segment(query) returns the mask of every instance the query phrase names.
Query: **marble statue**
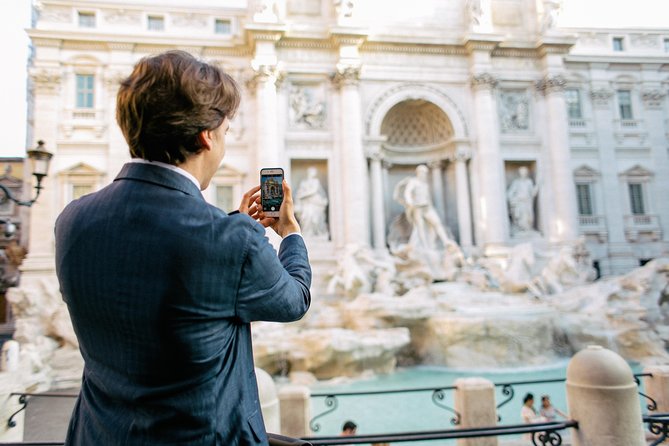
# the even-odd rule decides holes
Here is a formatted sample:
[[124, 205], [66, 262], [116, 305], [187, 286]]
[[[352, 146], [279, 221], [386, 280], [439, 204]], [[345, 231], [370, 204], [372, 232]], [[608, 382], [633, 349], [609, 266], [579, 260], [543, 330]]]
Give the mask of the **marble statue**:
[[507, 132], [525, 131], [529, 129], [529, 100], [525, 92], [519, 91], [502, 91], [500, 94], [500, 123], [502, 132], [509, 133]]
[[291, 124], [295, 126], [303, 126], [309, 128], [321, 128], [325, 127], [325, 103], [315, 100], [308, 89], [303, 87], [296, 87], [292, 89], [290, 99], [290, 112]]
[[428, 179], [428, 167], [420, 164], [416, 169], [416, 175], [402, 180], [395, 188], [394, 199], [404, 206], [406, 219], [412, 227], [408, 243], [415, 247], [423, 249], [436, 249], [437, 238], [445, 247], [452, 242], [448, 237], [445, 229], [432, 203]]
[[307, 178], [301, 181], [295, 195], [295, 214], [300, 224], [302, 230], [302, 234], [306, 237], [320, 237], [327, 238], [329, 234], [326, 221], [326, 215], [328, 199], [320, 181], [317, 176], [318, 172], [316, 168], [312, 166], [307, 169]]
[[555, 28], [557, 23], [557, 17], [560, 11], [561, 5], [561, 0], [543, 0], [543, 14], [542, 25], [541, 27], [543, 32], [551, 30]]
[[538, 192], [538, 187], [529, 176], [529, 171], [527, 167], [521, 166], [518, 170], [519, 177], [512, 181], [507, 191], [507, 196], [510, 212], [512, 227], [512, 233], [530, 232], [534, 230], [535, 217], [534, 216], [534, 200]]
[[341, 20], [345, 20], [349, 19], [353, 16], [353, 12], [355, 5], [355, 0], [335, 0], [334, 4], [336, 9], [338, 18]]
[[472, 31], [484, 33], [492, 31], [492, 26], [490, 14], [490, 0], [466, 0], [466, 10], [468, 14], [468, 17]]

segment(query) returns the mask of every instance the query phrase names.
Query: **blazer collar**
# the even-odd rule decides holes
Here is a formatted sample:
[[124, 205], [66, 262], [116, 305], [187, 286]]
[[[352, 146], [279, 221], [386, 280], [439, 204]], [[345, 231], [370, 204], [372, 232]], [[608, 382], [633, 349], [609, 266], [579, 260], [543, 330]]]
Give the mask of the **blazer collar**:
[[114, 181], [126, 179], [142, 181], [177, 190], [192, 196], [203, 198], [201, 191], [196, 187], [194, 183], [184, 176], [176, 172], [161, 166], [142, 163], [126, 163], [116, 177]]

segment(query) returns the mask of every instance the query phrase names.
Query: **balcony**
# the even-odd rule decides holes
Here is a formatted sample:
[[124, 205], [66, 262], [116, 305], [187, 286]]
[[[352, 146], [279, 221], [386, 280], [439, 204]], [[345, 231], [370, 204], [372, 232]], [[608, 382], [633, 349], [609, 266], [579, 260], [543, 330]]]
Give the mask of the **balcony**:
[[608, 230], [606, 226], [606, 221], [604, 216], [600, 215], [579, 215], [579, 230], [581, 234], [588, 236], [588, 235], [596, 237], [600, 243], [605, 243], [608, 239]]
[[106, 114], [104, 109], [74, 108], [76, 109], [66, 109], [63, 111], [60, 128], [65, 138], [70, 140], [74, 135], [97, 139], [102, 137], [107, 127], [107, 123], [105, 122]]
[[569, 125], [570, 129], [584, 129], [588, 127], [588, 120], [580, 118], [570, 118], [569, 121]]
[[644, 144], [647, 138], [648, 134], [645, 128], [644, 121], [637, 119], [616, 119], [614, 122], [614, 136], [618, 144], [622, 144], [629, 143], [633, 145], [639, 145]]
[[659, 216], [646, 214], [635, 214], [633, 215], [628, 215], [624, 217], [624, 223], [626, 239], [630, 242], [634, 242], [659, 241], [662, 236], [662, 232], [660, 224]]

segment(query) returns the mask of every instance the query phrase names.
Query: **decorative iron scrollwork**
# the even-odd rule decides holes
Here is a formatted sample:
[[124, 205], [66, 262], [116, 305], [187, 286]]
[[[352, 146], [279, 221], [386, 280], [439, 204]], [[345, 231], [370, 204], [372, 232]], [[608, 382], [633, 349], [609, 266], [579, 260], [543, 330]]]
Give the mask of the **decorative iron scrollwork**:
[[[496, 406], [498, 410], [503, 406], [509, 402], [514, 398], [515, 392], [512, 385], [510, 384], [504, 384], [501, 391], [504, 396], [508, 397]], [[501, 415], [498, 414], [498, 418], [497, 416], [498, 421], [501, 421]]]
[[8, 428], [12, 428], [16, 426], [17, 423], [14, 419], [14, 417], [24, 410], [26, 409], [28, 402], [27, 395], [23, 394], [19, 395], [18, 403], [23, 405], [9, 417], [7, 424]]
[[[649, 396], [640, 391], [639, 390], [638, 394], [650, 401], [649, 402], [646, 407], [649, 411], [653, 411], [657, 410], [657, 404], [655, 400]], [[636, 375], [634, 375], [634, 380], [636, 384], [640, 387], [641, 383], [639, 377]]]
[[539, 446], [536, 440], [540, 441], [541, 446], [560, 446], [562, 443], [562, 439], [558, 432], [553, 430], [549, 430], [542, 432], [532, 432], [532, 442], [534, 446]]
[[337, 409], [338, 405], [338, 401], [335, 395], [327, 395], [324, 400], [324, 405], [330, 408], [312, 418], [309, 424], [312, 431], [317, 433], [321, 427], [319, 423], [316, 423], [316, 420], [323, 417], [328, 414], [333, 412]]
[[435, 405], [443, 409], [447, 410], [451, 412], [455, 415], [451, 420], [451, 424], [455, 425], [459, 425], [461, 416], [457, 411], [450, 407], [441, 403], [445, 398], [445, 394], [444, 389], [435, 389], [432, 394], [432, 400]]

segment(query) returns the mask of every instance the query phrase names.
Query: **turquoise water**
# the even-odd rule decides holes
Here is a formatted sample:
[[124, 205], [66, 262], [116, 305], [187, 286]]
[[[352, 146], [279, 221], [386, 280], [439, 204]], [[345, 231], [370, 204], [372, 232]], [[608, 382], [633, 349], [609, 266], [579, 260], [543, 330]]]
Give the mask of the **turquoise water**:
[[[433, 404], [431, 390], [421, 392], [337, 397], [337, 409], [315, 420], [319, 428], [313, 435], [338, 435], [345, 421], [352, 420], [358, 425], [358, 434], [373, 434], [452, 429], [451, 419], [454, 414]], [[311, 388], [312, 393], [360, 392], [398, 389], [435, 388], [453, 386], [456, 379], [464, 377], [482, 377], [496, 384], [523, 381], [562, 379], [566, 377], [566, 361], [546, 367], [508, 370], [463, 370], [424, 366], [398, 370], [392, 374], [335, 382], [319, 382]], [[549, 394], [555, 407], [567, 413], [565, 382], [513, 385], [514, 397], [498, 411], [500, 425], [522, 423], [520, 415], [523, 397], [529, 392], [534, 393], [535, 409], [539, 409], [541, 395]], [[328, 410], [324, 397], [312, 397], [312, 417]], [[447, 390], [441, 404], [454, 408], [454, 390]], [[499, 385], [496, 389], [496, 406], [507, 398]], [[633, 373], [641, 373], [640, 367], [632, 365]], [[401, 443], [405, 445], [425, 445], [429, 443]], [[440, 444], [450, 444], [455, 442], [443, 442]]]

